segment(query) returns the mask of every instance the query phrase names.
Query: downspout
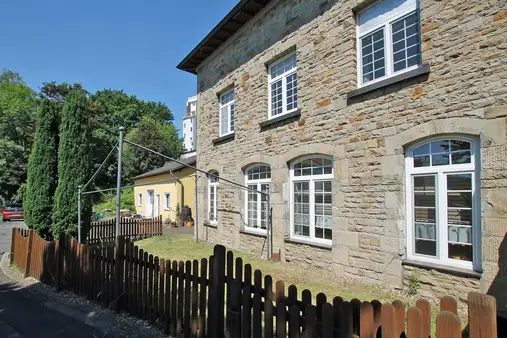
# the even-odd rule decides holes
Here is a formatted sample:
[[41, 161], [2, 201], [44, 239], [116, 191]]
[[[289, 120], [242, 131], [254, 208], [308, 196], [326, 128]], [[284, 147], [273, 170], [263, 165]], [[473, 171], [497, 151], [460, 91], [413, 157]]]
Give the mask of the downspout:
[[180, 224], [177, 226], [181, 226], [183, 225], [183, 221], [181, 218], [182, 211], [184, 203], [184, 186], [182, 182], [179, 178], [176, 178], [176, 180], [180, 185], [180, 220]]

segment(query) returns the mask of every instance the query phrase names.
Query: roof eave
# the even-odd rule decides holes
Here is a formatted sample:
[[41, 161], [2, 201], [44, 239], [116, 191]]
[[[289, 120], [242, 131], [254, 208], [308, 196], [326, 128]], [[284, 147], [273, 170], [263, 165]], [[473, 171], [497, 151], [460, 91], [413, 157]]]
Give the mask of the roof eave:
[[[231, 37], [263, 8], [272, 0], [241, 0], [205, 37], [177, 66], [178, 69], [197, 75], [197, 69], [202, 62]], [[253, 4], [258, 9], [253, 14], [250, 12], [242, 11], [248, 4]], [[203, 54], [203, 59], [190, 61], [199, 53]], [[228, 37], [220, 37], [216, 34], [223, 29], [223, 33], [227, 33]], [[215, 47], [205, 46], [214, 39], [217, 43]], [[211, 49], [209, 53], [201, 50], [205, 47]], [[243, 18], [235, 19], [238, 14], [243, 14]], [[227, 25], [235, 26], [235, 28], [227, 29]]]

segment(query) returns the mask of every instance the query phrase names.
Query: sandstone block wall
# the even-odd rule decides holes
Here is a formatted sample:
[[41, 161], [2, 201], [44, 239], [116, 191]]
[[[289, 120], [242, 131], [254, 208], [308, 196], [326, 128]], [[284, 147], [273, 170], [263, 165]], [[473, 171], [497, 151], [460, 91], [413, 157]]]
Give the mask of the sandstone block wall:
[[[481, 194], [483, 273], [481, 278], [451, 275], [435, 270], [421, 269], [422, 293], [435, 296], [478, 290], [495, 294], [501, 302], [499, 309], [505, 305], [507, 280], [505, 237], [507, 226], [507, 154], [506, 133], [507, 97], [507, 8], [503, 1], [459, 0], [447, 1], [421, 0], [422, 62], [430, 66], [431, 72], [347, 101], [347, 93], [356, 88], [356, 27], [353, 9], [361, 1], [343, 0], [275, 0], [204, 62], [198, 70], [198, 166], [205, 170], [218, 170], [221, 176], [243, 183], [245, 166], [259, 162], [270, 164], [272, 171], [273, 233], [274, 252], [280, 251], [282, 260], [315, 265], [349, 277], [403, 288], [414, 269], [401, 264], [406, 257], [405, 214], [404, 149], [412, 143], [425, 138], [445, 134], [458, 134], [479, 137], [481, 144]], [[333, 156], [335, 177], [333, 185], [333, 244], [329, 249], [286, 242], [289, 235], [289, 163], [300, 155], [323, 154]], [[207, 214], [207, 183], [199, 179], [199, 230], [203, 239], [264, 255], [266, 238], [244, 234], [244, 192], [224, 184], [219, 185], [218, 226], [214, 228], [202, 226]], [[268, 119], [268, 85], [267, 64], [290, 50], [296, 50], [300, 118], [260, 129], [259, 123]], [[235, 139], [215, 145], [211, 141], [218, 137], [219, 115], [217, 94], [232, 86], [236, 92]]]

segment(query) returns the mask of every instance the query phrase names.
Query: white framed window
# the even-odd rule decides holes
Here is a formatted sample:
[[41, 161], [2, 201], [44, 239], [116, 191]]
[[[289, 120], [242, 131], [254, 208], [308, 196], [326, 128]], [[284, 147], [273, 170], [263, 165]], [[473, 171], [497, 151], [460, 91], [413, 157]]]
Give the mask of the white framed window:
[[265, 193], [269, 193], [271, 178], [271, 170], [269, 165], [257, 164], [250, 167], [245, 170], [245, 184], [249, 189], [253, 189], [254, 191], [250, 190], [245, 190], [245, 210], [246, 214], [245, 218], [246, 222], [246, 226], [248, 230], [264, 232], [266, 231], [268, 222], [268, 201], [265, 195], [263, 195], [255, 191], [261, 191]]
[[164, 194], [164, 209], [169, 210], [170, 208], [170, 193], [166, 192]]
[[142, 193], [138, 193], [138, 206], [142, 206], [143, 201], [143, 197]]
[[297, 110], [298, 106], [297, 77], [297, 72], [296, 53], [293, 53], [275, 62], [268, 67], [268, 72], [269, 88], [268, 92], [269, 100], [269, 119]]
[[208, 181], [208, 220], [210, 224], [217, 224], [217, 206], [218, 192], [219, 178], [218, 180], [219, 173], [216, 171], [210, 171], [210, 175], [211, 174], [215, 176], [209, 176]]
[[332, 234], [333, 220], [332, 213], [333, 193], [332, 189], [333, 175], [333, 163], [332, 158], [324, 156], [309, 156], [301, 159], [291, 164], [290, 168], [291, 200], [291, 236], [296, 239], [308, 240], [325, 244], [332, 244]]
[[469, 269], [481, 270], [481, 262], [480, 245], [481, 237], [479, 151], [479, 142], [475, 139], [457, 136], [453, 137], [446, 136], [420, 143], [408, 149], [406, 157], [407, 254], [408, 258]]
[[357, 14], [357, 38], [358, 82], [359, 86], [376, 82], [391, 76], [416, 68], [422, 63], [421, 56], [421, 44], [419, 10], [418, 0], [382, 0], [369, 7]]
[[234, 128], [235, 106], [235, 98], [234, 89], [232, 89], [220, 95], [219, 126], [219, 135], [222, 136], [234, 133]]

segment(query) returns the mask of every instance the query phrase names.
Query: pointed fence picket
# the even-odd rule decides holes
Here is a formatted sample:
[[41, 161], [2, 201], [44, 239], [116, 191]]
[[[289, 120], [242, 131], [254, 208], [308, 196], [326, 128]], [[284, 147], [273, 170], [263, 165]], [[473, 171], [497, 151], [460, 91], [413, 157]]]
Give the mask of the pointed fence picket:
[[[272, 278], [244, 263], [241, 257], [236, 258], [221, 245], [215, 246], [212, 257], [192, 261], [180, 262], [161, 259], [140, 249], [125, 236], [118, 237], [114, 245], [102, 247], [81, 244], [69, 236], [62, 234], [57, 242], [44, 241], [32, 231], [14, 229], [11, 250], [12, 262], [28, 274], [47, 284], [56, 286], [57, 290], [69, 290], [103, 306], [147, 320], [171, 336], [223, 338], [247, 337], [362, 338], [427, 338], [431, 336], [431, 307], [429, 301], [421, 299], [408, 309], [400, 300], [383, 304], [377, 300], [362, 302], [357, 299], [345, 302], [341, 297], [329, 298], [322, 292], [313, 296], [309, 290], [300, 290], [294, 285], [286, 286], [283, 281], [277, 281], [274, 286]], [[470, 293], [468, 299], [469, 319], [468, 317], [469, 338], [496, 338], [496, 303], [493, 297], [477, 293]], [[462, 338], [462, 324], [457, 316], [457, 303], [453, 297], [443, 297], [440, 301], [440, 311], [436, 318], [436, 334], [438, 338]]]
[[[161, 215], [150, 219], [142, 219], [120, 218], [120, 234], [130, 241], [134, 241], [152, 237], [162, 235], [163, 221]], [[116, 218], [104, 221], [92, 222], [88, 234], [86, 241], [87, 244], [108, 243], [114, 243], [116, 239]]]

